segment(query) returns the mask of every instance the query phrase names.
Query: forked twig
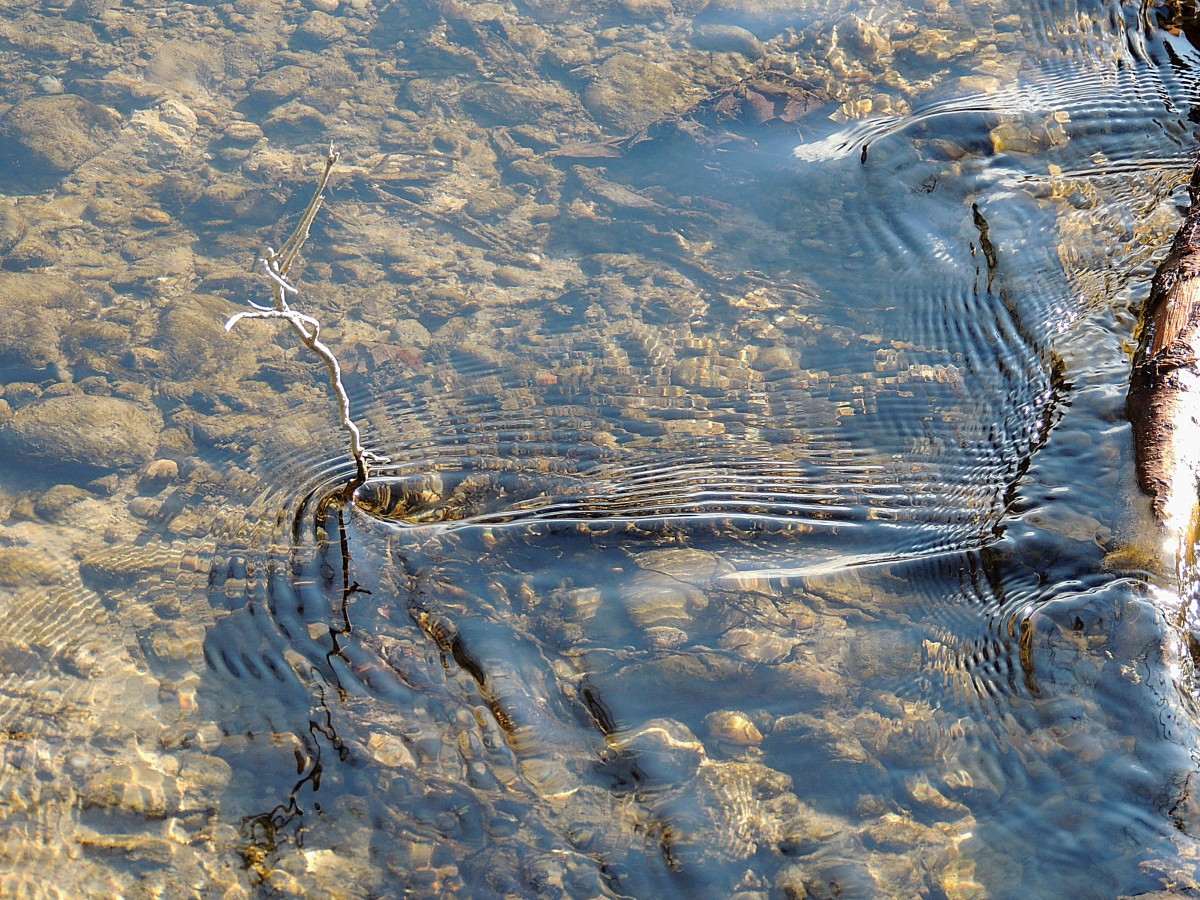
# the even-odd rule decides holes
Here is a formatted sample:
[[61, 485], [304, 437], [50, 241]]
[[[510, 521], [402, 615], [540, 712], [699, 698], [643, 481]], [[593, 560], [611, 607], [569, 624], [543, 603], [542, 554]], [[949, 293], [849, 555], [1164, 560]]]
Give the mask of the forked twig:
[[387, 463], [388, 459], [363, 447], [360, 431], [350, 416], [350, 401], [342, 380], [340, 364], [330, 348], [319, 339], [320, 323], [315, 317], [293, 310], [288, 304], [287, 295], [298, 293], [285, 277], [308, 237], [312, 223], [322, 203], [332, 169], [340, 156], [331, 146], [316, 190], [292, 234], [277, 252], [268, 247], [265, 258], [260, 260], [272, 285], [273, 309], [253, 304], [254, 310], [235, 314], [224, 324], [227, 332], [243, 319], [281, 319], [286, 320], [300, 340], [325, 363], [339, 411], [339, 424], [349, 435], [350, 451], [356, 467], [356, 475], [344, 490], [348, 499], [357, 487], [366, 481], [371, 463]]

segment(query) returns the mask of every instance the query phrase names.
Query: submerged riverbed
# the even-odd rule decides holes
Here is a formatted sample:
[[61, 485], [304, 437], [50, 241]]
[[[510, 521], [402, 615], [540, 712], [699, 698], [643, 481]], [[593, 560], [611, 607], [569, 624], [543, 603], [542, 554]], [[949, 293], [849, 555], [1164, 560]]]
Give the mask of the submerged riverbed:
[[[1138, 555], [1130, 437], [1123, 406], [1137, 312], [1179, 219], [1198, 139], [1195, 25], [1170, 4], [668, 0], [389, 3], [382, 0], [239, 0], [211, 3], [8, 2], [0, 36], [0, 896], [1018, 897], [1192, 895], [1200, 890], [1192, 603]], [[390, 459], [350, 503], [340, 493], [353, 473], [323, 369], [279, 322], [224, 322], [271, 295], [255, 259], [286, 239], [310, 196], [330, 142], [343, 154], [292, 281], [338, 357], [367, 445]]]

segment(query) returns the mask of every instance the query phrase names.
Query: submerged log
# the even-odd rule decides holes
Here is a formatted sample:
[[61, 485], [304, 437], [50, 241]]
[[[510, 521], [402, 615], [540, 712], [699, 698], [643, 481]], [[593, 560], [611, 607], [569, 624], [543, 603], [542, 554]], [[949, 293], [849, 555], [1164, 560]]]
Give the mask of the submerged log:
[[1166, 549], [1175, 556], [1179, 575], [1188, 581], [1200, 515], [1200, 165], [1196, 166], [1190, 186], [1191, 207], [1155, 277], [1142, 314], [1139, 344], [1135, 353], [1126, 403], [1126, 414], [1132, 426], [1138, 487], [1150, 497], [1153, 517], [1165, 531]]

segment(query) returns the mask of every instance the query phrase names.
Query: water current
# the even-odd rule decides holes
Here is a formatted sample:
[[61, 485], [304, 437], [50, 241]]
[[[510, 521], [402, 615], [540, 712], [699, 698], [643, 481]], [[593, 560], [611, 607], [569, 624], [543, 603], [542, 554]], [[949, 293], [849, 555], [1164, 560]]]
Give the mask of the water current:
[[[24, 183], [4, 182], [18, 213], [68, 225], [36, 245], [37, 225], [9, 244], [1, 279], [61, 276], [84, 285], [94, 330], [62, 324], [46, 360], [6, 349], [5, 544], [79, 575], [11, 574], [31, 557], [4, 557], [8, 634], [2, 642], [6, 886], [53, 896], [40, 866], [64, 866], [62, 890], [190, 897], [231, 889], [289, 896], [930, 897], [1194, 896], [1200, 889], [1199, 724], [1191, 649], [1192, 600], [1140, 555], [1125, 391], [1137, 313], [1179, 218], [1199, 140], [1200, 61], [1193, 10], [1133, 3], [683, 3], [326, 3], [277, 3], [15, 6], [6, 50], [29, 76], [6, 81], [0, 131]], [[353, 473], [320, 368], [277, 323], [243, 322], [225, 337], [224, 318], [267, 294], [249, 256], [293, 226], [330, 138], [344, 154], [299, 268], [297, 307], [323, 320], [369, 447], [389, 457], [350, 501], [341, 492]], [[157, 451], [135, 460], [82, 458], [29, 438], [34, 411], [76, 395], [121, 397], [155, 411]], [[112, 113], [117, 151], [58, 164], [20, 124], [37, 97], [77, 96]], [[64, 24], [83, 55], [35, 35]], [[87, 233], [121, 233], [88, 255]]]

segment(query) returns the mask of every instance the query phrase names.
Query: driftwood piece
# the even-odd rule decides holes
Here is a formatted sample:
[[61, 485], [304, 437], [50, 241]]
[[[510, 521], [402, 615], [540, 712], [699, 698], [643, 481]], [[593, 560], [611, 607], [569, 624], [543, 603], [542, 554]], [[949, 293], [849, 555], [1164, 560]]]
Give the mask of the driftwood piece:
[[1139, 344], [1134, 357], [1125, 411], [1132, 426], [1137, 480], [1140, 489], [1150, 496], [1155, 519], [1167, 529], [1170, 540], [1182, 540], [1183, 556], [1190, 556], [1195, 543], [1200, 493], [1200, 165], [1196, 168], [1190, 186], [1191, 207], [1172, 244], [1171, 249], [1154, 276], [1151, 292], [1142, 313]]

